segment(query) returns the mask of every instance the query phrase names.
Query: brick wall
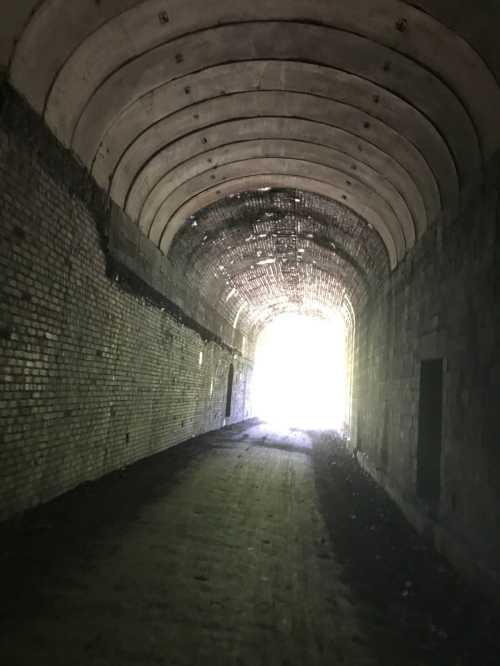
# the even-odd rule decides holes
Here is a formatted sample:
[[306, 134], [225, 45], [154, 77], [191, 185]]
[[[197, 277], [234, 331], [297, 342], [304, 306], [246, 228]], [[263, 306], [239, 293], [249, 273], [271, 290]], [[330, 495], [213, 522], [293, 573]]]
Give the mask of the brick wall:
[[[498, 159], [490, 167], [483, 183], [471, 186], [465, 194], [459, 219], [441, 222], [430, 230], [390, 278], [385, 287], [358, 319], [356, 373], [356, 412], [354, 444], [358, 447], [359, 457], [376, 478], [390, 491], [416, 526], [432, 535], [437, 546], [462, 569], [500, 587], [500, 411], [498, 403], [500, 392], [500, 263], [499, 249]], [[443, 386], [441, 478], [441, 497], [438, 507], [431, 507], [416, 494], [419, 422], [420, 373], [422, 360], [443, 358]]]
[[[64, 151], [9, 89], [3, 88], [0, 125], [0, 519], [48, 499], [88, 479], [92, 479], [200, 433], [249, 416], [247, 399], [250, 362], [214, 335], [205, 335], [202, 327], [190, 327], [178, 312], [135, 289], [110, 274], [103, 230], [110, 212], [105, 198], [69, 154]], [[235, 369], [231, 418], [225, 419], [227, 376], [231, 361]]]

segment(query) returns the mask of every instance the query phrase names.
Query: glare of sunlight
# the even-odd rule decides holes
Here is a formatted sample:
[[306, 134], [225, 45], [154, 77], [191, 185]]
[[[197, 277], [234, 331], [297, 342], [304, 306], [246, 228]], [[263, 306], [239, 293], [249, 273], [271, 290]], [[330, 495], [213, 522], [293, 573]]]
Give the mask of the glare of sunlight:
[[255, 415], [268, 422], [279, 425], [313, 429], [330, 428], [340, 430], [344, 427], [348, 404], [346, 353], [346, 325], [340, 314], [335, 313], [327, 319], [292, 313], [287, 313], [279, 316], [263, 329], [258, 339], [252, 396]]

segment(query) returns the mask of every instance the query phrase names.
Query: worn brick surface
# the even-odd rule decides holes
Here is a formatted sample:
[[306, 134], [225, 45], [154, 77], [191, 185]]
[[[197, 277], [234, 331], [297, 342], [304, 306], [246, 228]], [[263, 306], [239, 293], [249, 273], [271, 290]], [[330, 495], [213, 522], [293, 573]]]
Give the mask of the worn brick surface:
[[107, 278], [100, 215], [107, 215], [102, 201], [91, 201], [88, 192], [93, 188], [77, 165], [51, 139], [41, 135], [28, 114], [25, 126], [20, 106], [17, 128], [0, 126], [0, 518], [47, 499], [87, 479], [93, 478], [202, 432], [219, 427], [224, 423], [227, 377], [230, 361], [235, 365], [232, 421], [247, 416], [246, 394], [248, 363], [214, 340], [209, 341], [151, 303], [122, 289], [119, 282]]
[[[379, 480], [397, 497], [409, 516], [419, 527], [433, 530], [436, 544], [462, 568], [485, 579], [486, 584], [500, 586], [500, 449], [498, 439], [500, 429], [499, 392], [500, 286], [499, 253], [498, 164], [497, 160], [490, 165], [483, 184], [471, 186], [465, 194], [461, 212], [453, 221], [443, 220], [430, 229], [358, 319], [356, 369], [356, 431], [354, 442]], [[416, 499], [416, 484], [420, 366], [422, 359], [444, 358], [441, 500], [437, 513], [429, 516], [429, 508]]]
[[199, 288], [208, 302], [220, 302], [227, 319], [234, 322], [236, 316], [243, 330], [253, 329], [256, 318], [260, 326], [281, 311], [286, 303], [289, 308], [294, 305], [315, 314], [323, 308], [342, 307], [348, 302], [351, 307], [360, 308], [372, 292], [376, 291], [387, 276], [389, 269], [388, 257], [381, 238], [364, 220], [342, 204], [315, 194], [292, 189], [270, 189], [245, 192], [221, 200], [199, 211], [179, 232], [175, 238], [169, 256]]

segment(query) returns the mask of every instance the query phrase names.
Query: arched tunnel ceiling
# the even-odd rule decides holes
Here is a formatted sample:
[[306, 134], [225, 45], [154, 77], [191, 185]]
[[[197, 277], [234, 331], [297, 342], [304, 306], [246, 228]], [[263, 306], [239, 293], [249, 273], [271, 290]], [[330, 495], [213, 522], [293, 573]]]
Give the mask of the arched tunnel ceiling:
[[[196, 235], [188, 220], [226, 220], [217, 237], [227, 237], [235, 254], [230, 283], [236, 282], [242, 309], [237, 319], [250, 325], [250, 304], [261, 300], [262, 280], [293, 300], [300, 289], [281, 289], [293, 273], [285, 260], [257, 268], [254, 253], [268, 251], [261, 245], [241, 240], [232, 223], [248, 227], [245, 215], [233, 219], [235, 202], [245, 198], [255, 220], [264, 214], [254, 198], [264, 186], [274, 193], [292, 192], [311, 209], [322, 204], [322, 217], [337, 235], [339, 214], [353, 225], [353, 236], [370, 247], [379, 258], [382, 246], [384, 261], [372, 260], [373, 267], [358, 262], [359, 247], [314, 243], [296, 231], [294, 243], [306, 242], [295, 261], [294, 282], [307, 287], [319, 303], [328, 298], [318, 292], [331, 285], [331, 302], [337, 302], [336, 288], [359, 304], [368, 292], [367, 280], [380, 279], [382, 265], [394, 268], [443, 209], [452, 215], [457, 208], [461, 189], [500, 146], [500, 57], [496, 47], [500, 9], [493, 0], [457, 4], [454, 0], [420, 0], [419, 4], [394, 0], [219, 0], [211, 2], [196, 0], [22, 0], [2, 12], [0, 64], [7, 69], [11, 83], [42, 116], [61, 142], [71, 148], [96, 179], [163, 253], [181, 262], [191, 255], [200, 276], [207, 274], [221, 244], [202, 244], [190, 254]], [[225, 293], [211, 273], [203, 287], [223, 299]], [[305, 225], [306, 213], [294, 207], [295, 225]], [[275, 295], [265, 300], [270, 312], [280, 307]], [[305, 261], [314, 245], [315, 263]], [[265, 201], [279, 211], [276, 199]]]
[[233, 325], [236, 319], [240, 328], [247, 333], [255, 332], [278, 311], [294, 309], [301, 311], [328, 314], [335, 307], [346, 307], [346, 313], [364, 303], [371, 291], [379, 286], [389, 271], [389, 261], [385, 246], [372, 226], [345, 206], [317, 194], [290, 189], [263, 188], [228, 196], [199, 211], [191, 217], [176, 236], [169, 255], [189, 284], [196, 285], [207, 302], [219, 303], [224, 315]]

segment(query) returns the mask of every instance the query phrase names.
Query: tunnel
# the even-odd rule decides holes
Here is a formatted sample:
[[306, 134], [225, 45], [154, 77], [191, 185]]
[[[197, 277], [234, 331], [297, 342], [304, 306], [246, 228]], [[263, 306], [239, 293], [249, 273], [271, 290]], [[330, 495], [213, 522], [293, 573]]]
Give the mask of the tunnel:
[[404, 0], [19, 0], [0, 7], [0, 558], [5, 602], [0, 617], [0, 661], [10, 664], [195, 664], [297, 666], [328, 665], [497, 666], [500, 589], [500, 346], [499, 186], [500, 182], [500, 6], [496, 1]]

